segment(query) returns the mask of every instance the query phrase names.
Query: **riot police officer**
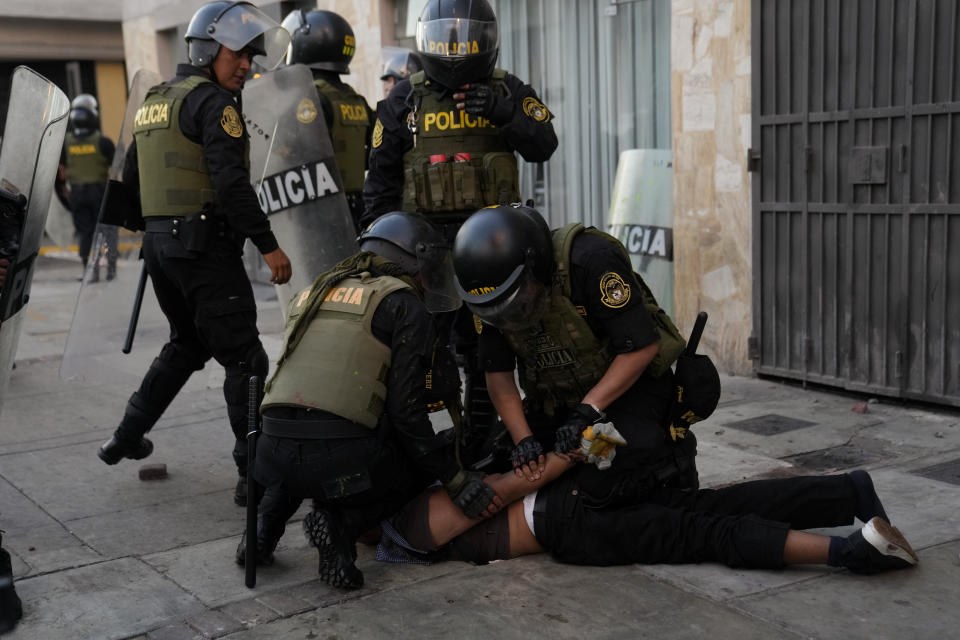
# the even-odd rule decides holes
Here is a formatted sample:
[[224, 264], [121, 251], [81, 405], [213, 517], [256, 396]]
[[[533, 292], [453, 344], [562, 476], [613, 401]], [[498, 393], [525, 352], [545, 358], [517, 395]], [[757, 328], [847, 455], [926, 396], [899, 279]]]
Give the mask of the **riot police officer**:
[[531, 87], [505, 70], [494, 68], [500, 47], [496, 16], [486, 0], [429, 0], [420, 15], [415, 41], [423, 70], [397, 83], [377, 113], [364, 196], [365, 208], [364, 223], [385, 212], [398, 209], [422, 212], [438, 223], [454, 223], [447, 233], [451, 239], [460, 223], [479, 207], [521, 201], [516, 151], [528, 162], [546, 162], [558, 145], [550, 112]]
[[349, 66], [355, 52], [356, 42], [352, 28], [344, 18], [335, 12], [323, 10], [305, 11], [296, 9], [284, 19], [283, 25], [292, 36], [287, 56], [287, 64], [301, 63], [311, 68], [322, 109], [333, 146], [346, 197], [357, 228], [363, 210], [362, 193], [373, 114], [366, 100], [351, 86], [341, 81], [341, 75], [350, 73]]
[[[515, 445], [509, 457], [515, 471], [536, 480], [547, 448], [566, 455], [580, 448], [583, 429], [608, 418], [626, 441], [613, 461], [613, 469], [656, 474], [659, 482], [696, 487], [695, 438], [689, 431], [672, 438], [667, 423], [673, 388], [671, 366], [685, 347], [685, 341], [632, 269], [628, 254], [614, 237], [576, 223], [551, 232], [537, 211], [524, 206], [504, 206], [480, 210], [461, 227], [454, 244], [454, 263], [460, 296], [483, 323], [480, 338], [480, 356], [491, 398]], [[618, 474], [599, 470], [595, 478], [605, 485]], [[522, 400], [514, 380], [515, 367], [526, 397]]]
[[[261, 404], [263, 423], [253, 476], [267, 490], [259, 510], [258, 559], [266, 563], [302, 498], [314, 498], [314, 509], [304, 521], [304, 530], [319, 553], [320, 579], [334, 587], [355, 588], [363, 584], [363, 574], [355, 565], [355, 538], [395, 511], [426, 485], [439, 479], [456, 505], [468, 516], [489, 515], [498, 509], [500, 500], [478, 472], [465, 472], [458, 462], [449, 431], [438, 431], [429, 417], [439, 411], [459, 412], [459, 376], [444, 340], [439, 340], [430, 312], [447, 312], [460, 303], [453, 285], [448, 243], [421, 215], [395, 211], [378, 218], [359, 238], [361, 252], [337, 264], [289, 302], [284, 347]], [[245, 548], [241, 547], [236, 558], [242, 563]]]
[[422, 66], [417, 55], [413, 52], [405, 50], [398, 50], [389, 55], [380, 78], [383, 83], [384, 91], [384, 97], [388, 96], [393, 87], [400, 81], [408, 77], [412, 74], [422, 69]]
[[249, 181], [247, 137], [235, 98], [243, 86], [253, 58], [269, 69], [280, 61], [290, 36], [275, 22], [250, 3], [221, 1], [206, 4], [195, 12], [185, 36], [190, 64], [180, 64], [174, 79], [150, 89], [134, 120], [134, 140], [125, 165], [123, 185], [139, 190], [145, 226], [142, 254], [161, 308], [171, 325], [170, 337], [128, 403], [124, 415], [112, 438], [97, 453], [106, 464], [115, 464], [123, 458], [141, 459], [151, 454], [153, 445], [145, 436], [194, 371], [201, 369], [211, 356], [226, 368], [224, 391], [229, 421], [236, 439], [233, 455], [240, 476], [235, 494], [236, 504], [246, 503], [246, 442], [248, 381], [251, 375], [265, 376], [269, 364], [256, 328], [256, 308], [251, 285], [242, 262], [242, 242], [249, 237], [265, 258], [274, 283], [284, 283], [291, 277], [291, 264], [275, 238]]
[[[89, 257], [98, 220], [98, 216], [115, 150], [114, 143], [100, 132], [98, 104], [96, 98], [89, 94], [80, 94], [71, 102], [70, 126], [65, 136], [64, 149], [65, 179], [69, 185], [69, 200], [78, 243], [78, 253], [85, 268]], [[117, 249], [117, 238], [115, 234], [107, 239], [107, 279], [112, 281], [116, 271]], [[99, 280], [98, 256], [95, 256], [96, 263], [94, 273]]]

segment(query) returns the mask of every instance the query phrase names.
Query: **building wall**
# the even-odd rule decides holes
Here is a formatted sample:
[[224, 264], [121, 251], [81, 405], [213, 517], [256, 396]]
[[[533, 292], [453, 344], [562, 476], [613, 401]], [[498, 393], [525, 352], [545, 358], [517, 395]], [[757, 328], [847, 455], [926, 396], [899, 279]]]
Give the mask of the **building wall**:
[[747, 350], [751, 329], [752, 288], [750, 175], [746, 171], [747, 150], [750, 146], [750, 0], [673, 0], [672, 7], [671, 79], [674, 164], [674, 222], [675, 306], [677, 318], [692, 319], [701, 309], [711, 316], [701, 343], [703, 351], [714, 356], [720, 371], [743, 374], [753, 371]]

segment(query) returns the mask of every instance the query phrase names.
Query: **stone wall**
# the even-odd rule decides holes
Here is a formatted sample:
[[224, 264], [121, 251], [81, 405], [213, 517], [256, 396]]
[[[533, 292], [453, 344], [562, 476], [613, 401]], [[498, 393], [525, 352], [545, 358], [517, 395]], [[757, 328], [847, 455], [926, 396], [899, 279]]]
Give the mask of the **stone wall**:
[[673, 127], [675, 300], [676, 318], [684, 333], [688, 332], [698, 311], [706, 311], [710, 317], [701, 345], [702, 351], [713, 356], [721, 372], [744, 374], [752, 372], [747, 347], [752, 325], [751, 205], [750, 176], [745, 168], [751, 129], [750, 0], [674, 0], [672, 4], [671, 79]]

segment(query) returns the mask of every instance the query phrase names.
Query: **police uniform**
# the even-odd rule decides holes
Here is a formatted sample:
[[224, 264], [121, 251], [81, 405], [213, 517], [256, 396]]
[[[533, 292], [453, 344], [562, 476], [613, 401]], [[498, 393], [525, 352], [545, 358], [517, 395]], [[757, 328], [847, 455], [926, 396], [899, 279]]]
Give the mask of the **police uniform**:
[[398, 209], [423, 212], [430, 219], [440, 223], [454, 223], [447, 234], [452, 238], [461, 222], [480, 207], [500, 203], [517, 202], [520, 198], [516, 151], [528, 162], [545, 162], [559, 144], [552, 123], [552, 115], [531, 87], [510, 73], [497, 69], [490, 81], [495, 92], [508, 97], [513, 109], [507, 121], [497, 122], [456, 109], [452, 91], [432, 81], [421, 70], [398, 83], [379, 105], [372, 138], [369, 168], [363, 193], [366, 209], [363, 220], [365, 224], [385, 212]]
[[[115, 149], [113, 142], [98, 131], [94, 130], [87, 136], [77, 136], [72, 130], [66, 133], [64, 143], [64, 162], [66, 170], [66, 179], [70, 186], [70, 205], [78, 243], [78, 253], [85, 266], [89, 256], [98, 219], [98, 215]], [[112, 255], [112, 264], [115, 265], [116, 256]]]
[[314, 70], [314, 82], [330, 136], [348, 204], [355, 224], [358, 228], [363, 212], [362, 193], [374, 113], [364, 98], [349, 85], [340, 80], [339, 74]]
[[392, 276], [364, 274], [347, 277], [331, 287], [294, 348], [289, 347], [292, 325], [305, 310], [310, 288], [290, 302], [285, 354], [268, 386], [262, 405], [263, 429], [258, 441], [255, 478], [267, 490], [261, 504], [258, 535], [262, 549], [272, 550], [302, 498], [312, 498], [324, 508], [339, 509], [351, 540], [396, 510], [431, 481], [449, 482], [460, 471], [449, 432], [436, 433], [427, 413], [458, 409], [459, 379], [453, 360], [439, 348], [432, 318], [410, 283]]
[[[279, 247], [249, 181], [247, 134], [234, 97], [196, 66], [180, 64], [173, 79], [150, 90], [134, 121], [135, 142], [126, 161], [124, 184], [139, 187], [145, 225], [143, 256], [159, 303], [171, 326], [170, 338], [130, 401], [116, 436], [128, 442], [138, 440], [160, 416], [194, 370], [199, 370], [212, 357], [225, 368], [224, 394], [229, 421], [237, 441], [233, 453], [242, 481], [246, 473], [246, 449], [248, 380], [253, 374], [264, 378], [269, 364], [258, 335], [254, 295], [242, 261], [243, 240], [248, 237], [264, 255]], [[237, 503], [245, 502], [245, 490], [238, 484]]]
[[[531, 431], [545, 448], [552, 448], [555, 431], [605, 373], [615, 355], [637, 351], [659, 341], [660, 352], [636, 382], [604, 410], [608, 418], [628, 442], [618, 449], [613, 468], [647, 469], [665, 463], [672, 476], [681, 470], [695, 477], [693, 462], [695, 439], [689, 432], [678, 447], [665, 428], [674, 385], [669, 366], [682, 349], [682, 339], [657, 322], [643, 284], [637, 280], [627, 255], [614, 239], [599, 232], [584, 232], [582, 225], [575, 224], [552, 232], [557, 265], [549, 305], [535, 328], [518, 332], [504, 332], [485, 324], [479, 326], [480, 362], [485, 372], [507, 372], [519, 368], [519, 381], [525, 393], [524, 410]], [[608, 471], [597, 471], [592, 465], [599, 483], [606, 486], [613, 475]], [[565, 286], [570, 290], [568, 295], [562, 294]]]

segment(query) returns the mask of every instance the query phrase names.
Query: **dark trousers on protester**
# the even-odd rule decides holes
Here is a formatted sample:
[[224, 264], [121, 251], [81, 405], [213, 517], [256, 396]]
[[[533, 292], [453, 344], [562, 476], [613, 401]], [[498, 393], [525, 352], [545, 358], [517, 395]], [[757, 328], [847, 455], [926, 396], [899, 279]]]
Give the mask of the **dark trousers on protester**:
[[778, 568], [783, 566], [783, 551], [788, 530], [847, 525], [853, 522], [857, 504], [856, 490], [848, 476], [804, 477], [753, 481], [720, 489], [707, 489], [691, 492], [666, 488], [653, 489], [618, 508], [596, 508], [587, 494], [579, 489], [577, 472], [571, 472], [538, 492], [534, 514], [535, 535], [556, 560], [572, 564], [595, 565], [718, 562], [733, 567], [760, 568]]

